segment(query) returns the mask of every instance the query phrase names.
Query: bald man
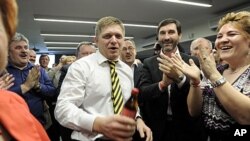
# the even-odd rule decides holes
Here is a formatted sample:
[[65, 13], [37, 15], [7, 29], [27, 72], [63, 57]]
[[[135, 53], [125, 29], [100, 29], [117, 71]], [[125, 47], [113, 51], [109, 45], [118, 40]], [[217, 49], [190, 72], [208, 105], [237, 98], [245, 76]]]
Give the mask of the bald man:
[[196, 39], [191, 42], [190, 49], [191, 56], [196, 56], [197, 57], [199, 53], [198, 47], [199, 45], [199, 41], [202, 40], [206, 40], [209, 44], [210, 45], [205, 47], [208, 52], [212, 52], [212, 42], [210, 40], [203, 38], [198, 38]]

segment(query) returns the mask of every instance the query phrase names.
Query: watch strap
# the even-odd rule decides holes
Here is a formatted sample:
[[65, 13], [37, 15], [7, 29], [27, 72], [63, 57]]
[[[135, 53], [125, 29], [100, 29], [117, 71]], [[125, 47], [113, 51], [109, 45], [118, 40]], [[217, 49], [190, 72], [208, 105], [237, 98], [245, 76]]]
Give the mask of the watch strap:
[[226, 79], [223, 77], [221, 77], [221, 78], [217, 80], [213, 83], [212, 82], [212, 87], [215, 88], [220, 86], [226, 83]]

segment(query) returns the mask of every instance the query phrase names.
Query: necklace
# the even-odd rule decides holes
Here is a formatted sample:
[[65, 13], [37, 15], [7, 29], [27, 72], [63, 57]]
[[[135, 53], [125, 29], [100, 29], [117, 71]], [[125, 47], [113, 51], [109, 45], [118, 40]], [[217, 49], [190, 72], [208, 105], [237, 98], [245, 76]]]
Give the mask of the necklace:
[[228, 69], [230, 74], [234, 74], [240, 71], [247, 66], [248, 69], [249, 65], [250, 64], [243, 66], [242, 66], [239, 68], [233, 71], [231, 70], [233, 69]]

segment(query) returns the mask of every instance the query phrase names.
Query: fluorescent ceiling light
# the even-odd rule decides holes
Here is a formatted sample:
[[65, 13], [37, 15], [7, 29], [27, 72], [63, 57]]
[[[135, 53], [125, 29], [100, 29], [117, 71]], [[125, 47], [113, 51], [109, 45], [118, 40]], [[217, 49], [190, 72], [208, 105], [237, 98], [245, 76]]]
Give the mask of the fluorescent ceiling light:
[[50, 36], [59, 37], [57, 36], [66, 37], [96, 37], [93, 35], [80, 35], [66, 34], [41, 34], [41, 36]]
[[[92, 36], [92, 38], [96, 36], [94, 35], [83, 35], [69, 34], [40, 34], [41, 36], [45, 36], [50, 37], [48, 36], [59, 37], [80, 37], [91, 38]], [[129, 37], [124, 37], [127, 39], [131, 39], [135, 38], [133, 37], [127, 36]]]
[[67, 49], [68, 50], [72, 50], [70, 49], [75, 50], [77, 48], [75, 47], [46, 47], [49, 49], [54, 49], [63, 50]]
[[189, 5], [199, 6], [204, 7], [212, 7], [212, 5], [210, 4], [201, 3], [193, 2], [186, 1], [180, 0], [161, 0], [163, 1], [177, 3]]
[[68, 20], [58, 19], [54, 19], [40, 18], [34, 18], [35, 21], [39, 21], [52, 22], [58, 22], [73, 23], [77, 23], [92, 24], [96, 24], [97, 22], [90, 21], [86, 21], [72, 20]]
[[80, 43], [78, 42], [43, 42], [46, 44], [73, 44], [78, 45]]
[[136, 27], [140, 27], [151, 28], [157, 28], [159, 26], [152, 25], [148, 25], [134, 24], [128, 24], [124, 23], [124, 26]]
[[[35, 21], [51, 22], [58, 22], [73, 23], [88, 24], [95, 24], [98, 22], [88, 21], [72, 20], [57, 19], [41, 18], [34, 18]], [[152, 28], [156, 28], [159, 26], [151, 25], [135, 24], [128, 24], [124, 23], [124, 26], [137, 27]]]

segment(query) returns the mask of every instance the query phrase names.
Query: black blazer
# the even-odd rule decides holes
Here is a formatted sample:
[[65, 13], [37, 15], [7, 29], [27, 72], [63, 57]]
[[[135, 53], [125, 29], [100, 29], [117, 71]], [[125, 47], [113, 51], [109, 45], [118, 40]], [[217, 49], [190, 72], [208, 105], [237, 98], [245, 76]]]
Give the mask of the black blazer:
[[[167, 118], [168, 100], [169, 98], [167, 89], [162, 92], [159, 89], [158, 83], [162, 80], [163, 73], [159, 69], [159, 67], [157, 59], [158, 55], [151, 57], [144, 60], [143, 65], [142, 73], [142, 77], [140, 85], [140, 93], [138, 97], [138, 101], [143, 119], [145, 122], [151, 129], [153, 133], [153, 137], [155, 141], [163, 141], [165, 136], [168, 131], [164, 131], [168, 125]], [[189, 90], [189, 79], [187, 78], [185, 82], [181, 88], [177, 88], [179, 87], [175, 83], [171, 84], [171, 93], [170, 91], [171, 98], [170, 98], [173, 117], [172, 123], [175, 127], [172, 132], [176, 132], [176, 136], [180, 137], [183, 136], [183, 138], [178, 140], [190, 140], [189, 135], [191, 136], [192, 140], [194, 140], [192, 132], [193, 124], [193, 118], [189, 114], [187, 104], [187, 97]], [[183, 53], [180, 54], [182, 58], [186, 63], [191, 57], [195, 62], [199, 66], [198, 59]], [[182, 134], [184, 135], [179, 135]]]
[[143, 65], [143, 64], [138, 63], [138, 66], [135, 65], [134, 70], [134, 76], [133, 74], [134, 78], [134, 87], [138, 88], [140, 83], [140, 81], [142, 77], [142, 73], [141, 73]]
[[57, 95], [59, 95], [62, 84], [65, 77], [67, 73], [68, 69], [69, 68], [71, 64], [67, 64], [67, 65], [62, 66], [61, 70], [60, 68], [61, 73], [58, 83], [57, 91]]

